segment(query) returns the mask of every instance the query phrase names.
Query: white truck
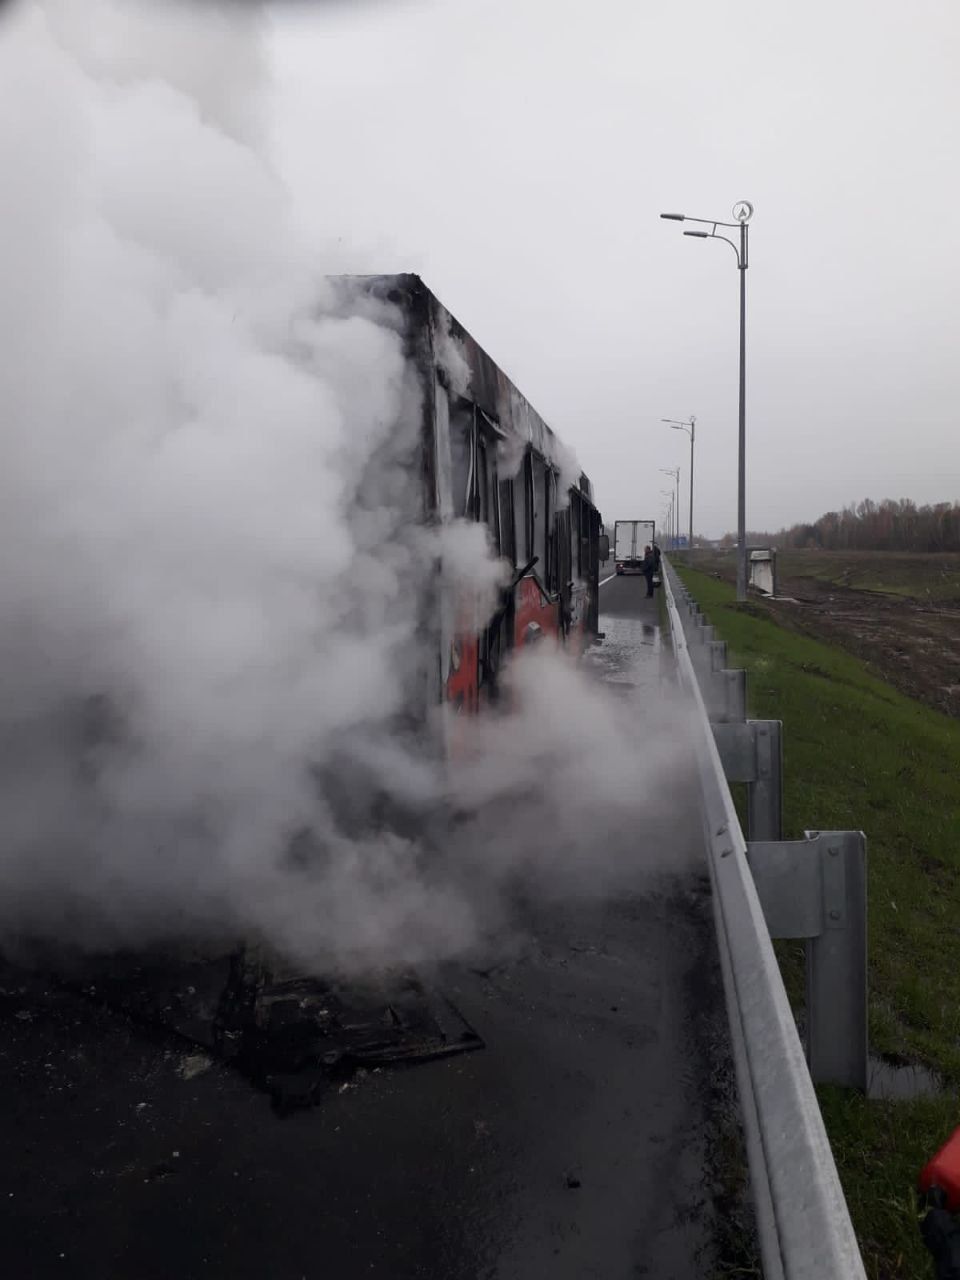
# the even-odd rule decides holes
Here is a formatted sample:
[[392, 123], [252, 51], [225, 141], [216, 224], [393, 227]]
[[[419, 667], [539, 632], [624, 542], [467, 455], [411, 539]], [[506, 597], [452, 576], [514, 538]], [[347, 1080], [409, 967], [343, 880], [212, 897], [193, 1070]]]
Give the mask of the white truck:
[[655, 521], [635, 520], [618, 521], [615, 524], [614, 548], [615, 568], [616, 574], [641, 573], [645, 546], [654, 546]]

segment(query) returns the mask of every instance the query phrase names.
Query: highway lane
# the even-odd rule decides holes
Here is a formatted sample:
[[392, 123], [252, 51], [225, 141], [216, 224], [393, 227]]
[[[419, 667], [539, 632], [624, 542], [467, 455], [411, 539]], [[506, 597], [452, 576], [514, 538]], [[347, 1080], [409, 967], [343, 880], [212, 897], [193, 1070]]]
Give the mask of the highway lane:
[[[480, 1279], [501, 1280], [609, 1280], [709, 1276], [728, 1247], [729, 1218], [740, 1206], [717, 1198], [729, 1181], [731, 1081], [723, 1000], [695, 805], [686, 802], [691, 780], [678, 780], [676, 811], [641, 834], [667, 855], [670, 873], [638, 869], [636, 883], [614, 901], [531, 907], [521, 948], [475, 968], [449, 966], [442, 987], [486, 1042], [479, 1052], [401, 1069], [384, 1069], [332, 1086], [315, 1107], [281, 1119], [241, 1075], [196, 1055], [182, 1040], [129, 1023], [110, 1010], [12, 970], [0, 975], [0, 1122], [6, 1140], [0, 1185], [0, 1223], [5, 1275], [137, 1280], [223, 1276], [236, 1280]], [[656, 603], [643, 600], [644, 580], [629, 578], [601, 587], [602, 626], [609, 637], [588, 659], [602, 679], [631, 686], [639, 701], [656, 695], [660, 676]]]
[[604, 636], [602, 644], [593, 649], [589, 656], [589, 663], [605, 682], [634, 687], [646, 694], [653, 695], [659, 691], [664, 672], [669, 669], [667, 646], [661, 647], [661, 636], [658, 593], [651, 599], [646, 599], [646, 580], [639, 575], [608, 576], [601, 572], [600, 605], [600, 629]]

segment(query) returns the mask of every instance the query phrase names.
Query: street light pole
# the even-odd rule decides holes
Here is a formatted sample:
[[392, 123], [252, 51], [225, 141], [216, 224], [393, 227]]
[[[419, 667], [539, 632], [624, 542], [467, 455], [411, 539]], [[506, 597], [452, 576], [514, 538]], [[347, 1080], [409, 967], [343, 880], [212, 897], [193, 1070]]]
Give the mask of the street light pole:
[[695, 416], [691, 415], [690, 420], [676, 420], [662, 419], [660, 420], [675, 429], [686, 431], [690, 438], [690, 481], [688, 550], [692, 550], [693, 542], [693, 536], [694, 480]]
[[668, 539], [671, 545], [671, 550], [675, 537], [674, 529], [675, 527], [675, 492], [672, 488], [671, 490], [661, 490], [661, 494], [669, 498], [669, 502], [667, 508], [667, 517]]
[[737, 601], [745, 601], [747, 597], [747, 563], [745, 501], [745, 363], [746, 354], [745, 339], [745, 308], [746, 304], [745, 283], [748, 260], [748, 215], [740, 220], [740, 250], [738, 258], [738, 265], [740, 280], [740, 339], [739, 362], [739, 431], [738, 454], [738, 547], [737, 570]]
[[[726, 241], [734, 250], [740, 275], [740, 341], [739, 364], [739, 431], [738, 456], [737, 571], [737, 601], [745, 601], [747, 597], [747, 562], [745, 504], [745, 389], [746, 383], [745, 360], [745, 308], [746, 304], [745, 275], [748, 265], [748, 224], [755, 210], [749, 201], [740, 201], [733, 207], [734, 224], [717, 220], [693, 218], [683, 214], [668, 213], [659, 215], [664, 219], [676, 221], [688, 221], [711, 227], [711, 231], [685, 230], [684, 235], [699, 238], [714, 238]], [[716, 232], [719, 226], [741, 230], [739, 249], [734, 241]]]
[[661, 474], [666, 474], [673, 478], [676, 490], [675, 496], [674, 517], [674, 549], [678, 548], [679, 540], [679, 487], [680, 468], [660, 468]]

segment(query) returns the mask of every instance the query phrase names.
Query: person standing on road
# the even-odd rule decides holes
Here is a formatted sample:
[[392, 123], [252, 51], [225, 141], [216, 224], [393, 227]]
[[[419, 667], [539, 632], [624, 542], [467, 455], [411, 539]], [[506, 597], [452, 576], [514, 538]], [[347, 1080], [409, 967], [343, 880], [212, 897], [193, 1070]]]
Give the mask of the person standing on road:
[[652, 550], [654, 561], [654, 568], [652, 582], [654, 589], [658, 588], [662, 584], [661, 549], [655, 542], [652, 545]]
[[654, 594], [654, 586], [653, 582], [654, 576], [657, 571], [657, 560], [653, 550], [649, 544], [644, 549], [644, 553], [641, 570], [646, 582], [646, 598], [652, 598]]

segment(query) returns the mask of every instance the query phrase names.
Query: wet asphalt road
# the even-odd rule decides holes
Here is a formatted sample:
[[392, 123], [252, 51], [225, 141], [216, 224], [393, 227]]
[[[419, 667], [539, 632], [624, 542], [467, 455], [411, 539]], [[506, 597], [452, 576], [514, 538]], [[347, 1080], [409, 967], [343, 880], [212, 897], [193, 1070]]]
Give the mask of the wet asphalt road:
[[[512, 1280], [712, 1276], [720, 1210], [713, 1200], [717, 1110], [729, 1071], [722, 999], [696, 813], [683, 805], [655, 836], [669, 845], [671, 871], [639, 876], [635, 890], [612, 902], [540, 910], [520, 951], [490, 970], [451, 969], [444, 988], [487, 1043], [480, 1052], [410, 1067], [372, 1072], [330, 1089], [317, 1107], [280, 1119], [241, 1076], [194, 1053], [183, 1041], [130, 1024], [111, 1011], [33, 979], [0, 973], [0, 1123], [4, 1137], [0, 1184], [0, 1243], [3, 1275], [108, 1280], [190, 1280], [194, 1277], [330, 1280], [433, 1278]], [[602, 676], [655, 697], [659, 678], [657, 614], [643, 599], [643, 579], [616, 579], [600, 589], [607, 643], [590, 658]]]

